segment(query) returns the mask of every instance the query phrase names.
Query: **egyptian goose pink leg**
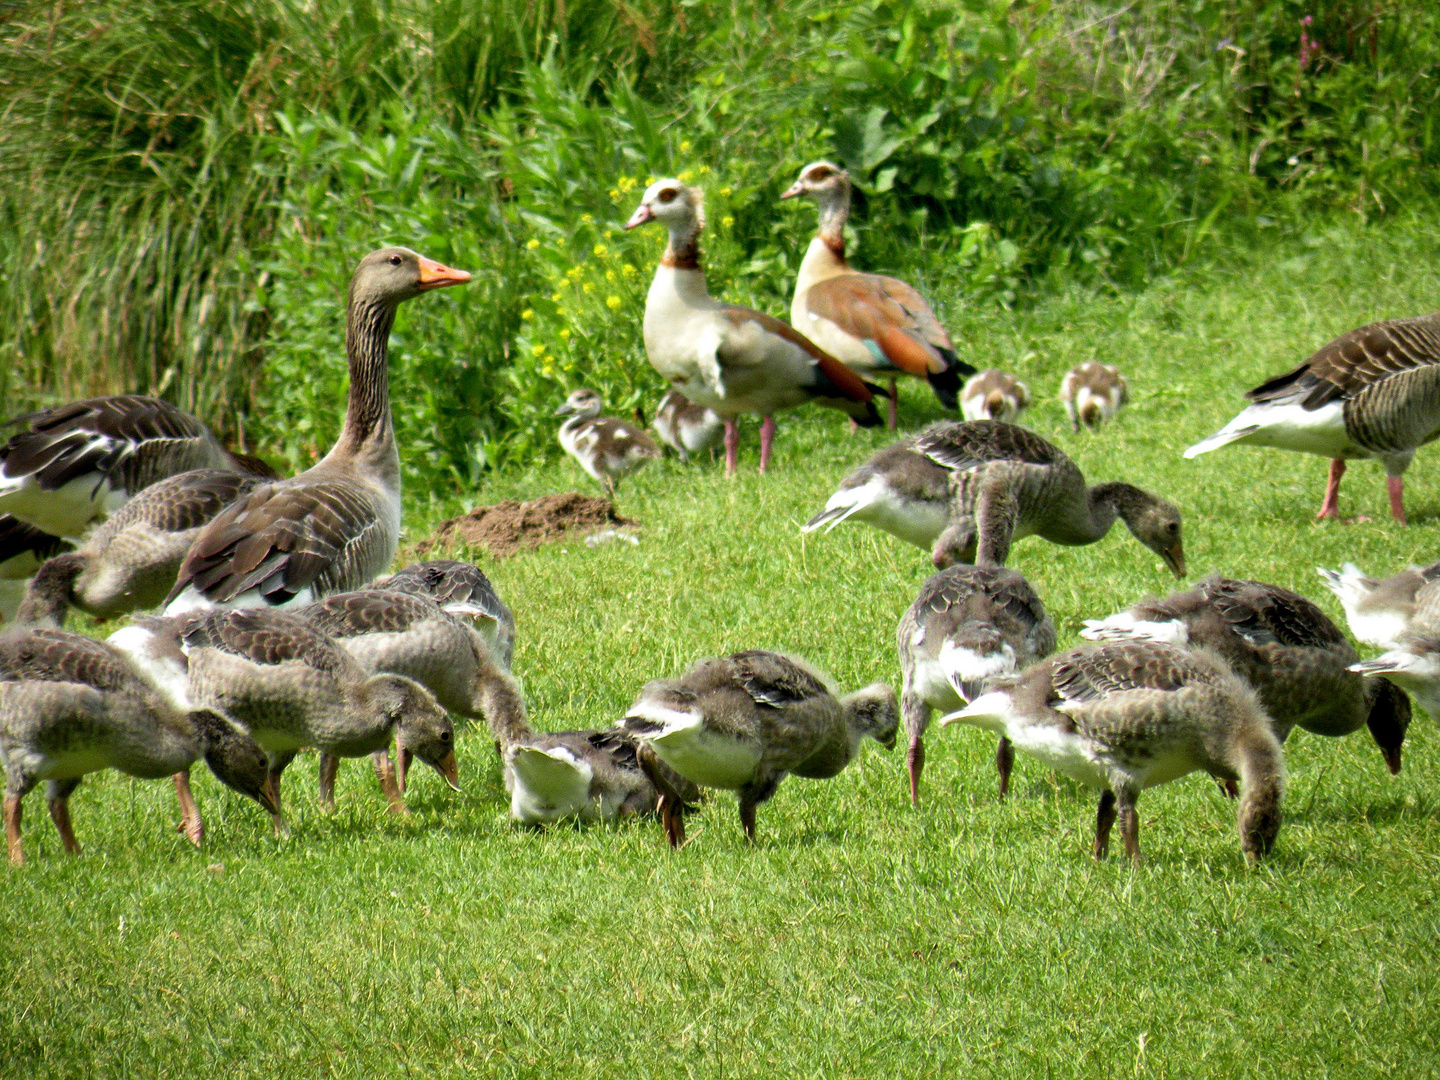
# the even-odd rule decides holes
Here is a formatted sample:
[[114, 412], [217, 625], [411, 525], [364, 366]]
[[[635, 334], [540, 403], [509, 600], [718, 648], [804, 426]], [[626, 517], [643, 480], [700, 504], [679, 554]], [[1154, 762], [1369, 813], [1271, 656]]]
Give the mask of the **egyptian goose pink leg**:
[[765, 416], [762, 421], [760, 436], [761, 440], [761, 453], [759, 471], [763, 474], [767, 469], [771, 454], [771, 449], [775, 432], [775, 423], [772, 416]]
[[1399, 476], [1387, 477], [1387, 487], [1389, 495], [1392, 518], [1402, 525], [1408, 524], [1403, 505], [1403, 477]]
[[726, 458], [726, 479], [733, 477], [738, 465], [738, 445], [739, 441], [738, 420], [732, 417], [724, 422], [724, 442]]
[[1326, 491], [1322, 505], [1316, 516], [1317, 520], [1322, 519], [1339, 517], [1338, 504], [1338, 493], [1340, 482], [1347, 468], [1344, 460], [1337, 458], [1331, 460]]

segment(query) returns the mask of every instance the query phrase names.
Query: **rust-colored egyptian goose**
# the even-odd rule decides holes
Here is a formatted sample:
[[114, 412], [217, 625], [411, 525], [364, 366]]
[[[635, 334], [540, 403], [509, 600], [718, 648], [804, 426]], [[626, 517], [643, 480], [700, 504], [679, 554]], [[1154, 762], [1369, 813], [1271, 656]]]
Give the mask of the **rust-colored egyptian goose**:
[[1060, 399], [1074, 430], [1078, 432], [1082, 425], [1093, 431], [1116, 416], [1121, 408], [1128, 403], [1128, 382], [1115, 366], [1093, 361], [1076, 366], [1063, 377], [1060, 389]]
[[673, 449], [683, 462], [688, 462], [691, 455], [713, 450], [723, 439], [724, 423], [716, 413], [709, 409], [691, 402], [677, 391], [671, 391], [661, 399], [651, 424], [664, 444]]
[[1440, 435], [1440, 314], [1372, 323], [1340, 336], [1288, 373], [1273, 378], [1245, 394], [1252, 403], [1214, 435], [1186, 449], [1186, 459], [1234, 443], [1282, 448], [1331, 458], [1327, 489], [1317, 518], [1339, 517], [1338, 490], [1348, 459], [1378, 458], [1385, 467], [1392, 518], [1404, 525], [1403, 476], [1418, 448]]
[[428, 597], [452, 614], [465, 618], [482, 633], [494, 654], [509, 671], [512, 663], [515, 635], [514, 616], [483, 572], [472, 564], [454, 560], [428, 560], [409, 565], [375, 582], [373, 588]]
[[0, 514], [0, 623], [6, 623], [14, 620], [28, 588], [28, 582], [46, 561], [73, 546], [63, 538], [47, 533], [9, 514]]
[[961, 376], [975, 373], [974, 368], [958, 359], [952, 342], [926, 299], [909, 284], [891, 277], [854, 271], [846, 261], [844, 231], [851, 204], [851, 184], [848, 172], [828, 162], [820, 161], [805, 166], [795, 183], [779, 197], [786, 199], [804, 195], [816, 200], [819, 208], [819, 227], [800, 265], [792, 307], [792, 324], [822, 348], [862, 374], [890, 379], [889, 428], [896, 428], [896, 377], [903, 374], [927, 381], [944, 407], [956, 409]]
[[1380, 581], [1368, 577], [1355, 564], [1346, 562], [1339, 571], [1317, 567], [1317, 573], [1342, 604], [1350, 630], [1359, 641], [1386, 650], [1395, 648], [1405, 633], [1415, 612], [1417, 594], [1424, 585], [1440, 578], [1440, 561], [1423, 569], [1411, 566]]
[[726, 475], [734, 475], [738, 452], [738, 417], [749, 412], [762, 416], [760, 471], [768, 467], [774, 433], [773, 413], [811, 402], [841, 410], [862, 426], [878, 425], [872, 390], [856, 373], [793, 328], [772, 316], [716, 300], [708, 292], [700, 258], [702, 191], [667, 178], [648, 187], [627, 228], [658, 220], [669, 231], [669, 242], [649, 290], [644, 319], [644, 338], [649, 361], [665, 380], [692, 402], [711, 409], [725, 421]]
[[960, 401], [962, 415], [968, 420], [986, 419], [1016, 423], [1020, 415], [1033, 401], [1027, 385], [1011, 374], [992, 368], [981, 372], [967, 380], [961, 392]]
[[422, 293], [468, 281], [469, 273], [451, 269], [405, 248], [393, 247], [373, 252], [360, 261], [350, 284], [346, 339], [350, 377], [349, 399], [344, 423], [336, 444], [321, 462], [293, 478], [261, 486], [229, 506], [194, 538], [167, 605], [167, 615], [220, 607], [303, 605], [332, 593], [350, 590], [369, 583], [389, 565], [398, 544], [401, 517], [399, 456], [391, 420], [387, 362], [389, 334], [398, 304]]
[[641, 427], [620, 419], [602, 416], [603, 402], [595, 391], [583, 388], [571, 393], [554, 415], [568, 417], [556, 434], [561, 446], [585, 471], [602, 486], [613, 503], [618, 481], [647, 463], [662, 456], [659, 448]]

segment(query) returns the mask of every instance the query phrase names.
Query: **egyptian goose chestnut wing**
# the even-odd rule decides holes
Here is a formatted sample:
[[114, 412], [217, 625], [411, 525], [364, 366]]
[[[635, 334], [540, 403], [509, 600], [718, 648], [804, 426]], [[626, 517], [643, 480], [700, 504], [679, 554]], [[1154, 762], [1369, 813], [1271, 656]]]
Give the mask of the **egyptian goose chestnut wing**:
[[841, 332], [860, 341], [872, 353], [880, 370], [888, 366], [920, 378], [944, 373], [952, 367], [961, 367], [950, 338], [923, 297], [912, 287], [897, 279], [874, 274], [849, 273], [815, 283], [805, 293], [805, 304], [810, 323], [829, 322]]

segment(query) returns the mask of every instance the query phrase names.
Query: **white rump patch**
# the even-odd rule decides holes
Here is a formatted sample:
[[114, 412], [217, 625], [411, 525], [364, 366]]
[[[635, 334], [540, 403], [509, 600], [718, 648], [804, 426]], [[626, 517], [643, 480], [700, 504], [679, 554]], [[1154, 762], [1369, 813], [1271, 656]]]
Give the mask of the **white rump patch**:
[[157, 656], [153, 649], [154, 632], [133, 624], [115, 632], [107, 639], [108, 643], [129, 657], [132, 662], [170, 701], [177, 710], [187, 712], [193, 708], [189, 694], [189, 667], [176, 658]]
[[1188, 459], [1232, 443], [1273, 447], [1334, 458], [1361, 451], [1351, 441], [1345, 430], [1342, 402], [1334, 402], [1308, 412], [1298, 404], [1281, 404], [1261, 403], [1249, 406], [1213, 436], [1189, 447], [1183, 454]]
[[592, 767], [563, 746], [546, 749], [517, 744], [506, 751], [506, 768], [511, 774], [511, 818], [525, 824], [541, 824], [575, 816], [586, 816], [586, 812], [593, 809], [590, 794], [593, 772]]
[[1102, 620], [1085, 620], [1085, 626], [1080, 636], [1093, 641], [1145, 640], [1181, 646], [1188, 644], [1188, 629], [1182, 620], [1150, 621], [1138, 619], [1128, 611], [1123, 611]]

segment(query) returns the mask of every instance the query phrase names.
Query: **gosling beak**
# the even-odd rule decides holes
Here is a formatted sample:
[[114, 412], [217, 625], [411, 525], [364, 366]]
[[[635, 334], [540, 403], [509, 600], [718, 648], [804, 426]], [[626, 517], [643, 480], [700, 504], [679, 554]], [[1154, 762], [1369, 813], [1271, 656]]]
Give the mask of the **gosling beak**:
[[780, 200], [785, 200], [802, 195], [805, 191], [802, 183], [798, 178], [796, 182], [779, 196]]
[[405, 791], [408, 772], [413, 759], [413, 752], [402, 744], [397, 744], [397, 757], [396, 776], [399, 793], [403, 795]]
[[1186, 566], [1182, 543], [1178, 541], [1171, 547], [1162, 552], [1162, 558], [1177, 579], [1183, 579], [1186, 575]]
[[655, 216], [648, 204], [642, 203], [635, 211], [625, 225], [626, 229], [634, 228], [650, 221], [654, 220]]
[[280, 808], [275, 789], [273, 778], [268, 774], [261, 787], [256, 801], [273, 817], [277, 817], [280, 813]]
[[445, 756], [437, 762], [428, 762], [445, 780], [451, 789], [457, 792], [462, 791], [458, 783], [458, 763], [454, 751], [452, 750], [447, 752]]
[[469, 272], [449, 268], [439, 263], [421, 256], [419, 260], [419, 285], [421, 292], [469, 282], [472, 276]]
[[558, 416], [570, 415], [574, 410], [568, 401], [558, 407], [554, 412], [553, 415]]

